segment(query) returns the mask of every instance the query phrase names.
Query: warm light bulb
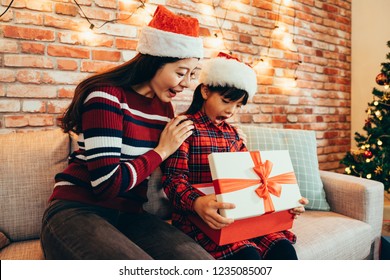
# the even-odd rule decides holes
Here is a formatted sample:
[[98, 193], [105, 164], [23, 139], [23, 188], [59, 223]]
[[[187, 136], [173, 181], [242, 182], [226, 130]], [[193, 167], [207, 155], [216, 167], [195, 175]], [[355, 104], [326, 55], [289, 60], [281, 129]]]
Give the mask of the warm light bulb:
[[366, 177], [367, 179], [371, 179], [372, 178], [372, 174], [367, 174]]
[[151, 11], [148, 7], [149, 6], [143, 6], [140, 10], [139, 14], [142, 19], [142, 20], [146, 26], [149, 22], [150, 22], [153, 16], [154, 12]]
[[269, 68], [270, 64], [269, 66], [269, 61], [266, 59], [260, 59], [254, 67], [256, 69], [260, 70], [264, 69]]
[[83, 38], [88, 42], [92, 42], [94, 40], [95, 36], [95, 34], [93, 30], [94, 26], [92, 24], [89, 28], [84, 30], [83, 33]]
[[371, 161], [371, 159], [366, 159], [366, 163], [372, 162]]
[[345, 168], [345, 172], [348, 174], [351, 174], [351, 170], [350, 167], [346, 167], [348, 168]]
[[380, 103], [377, 101], [375, 101], [374, 104], [376, 106]]
[[295, 49], [295, 45], [294, 45], [292, 37], [288, 35], [285, 35], [283, 39], [283, 43], [285, 46], [287, 48], [291, 50], [294, 50]]
[[222, 37], [221, 39], [218, 35], [213, 37], [209, 37], [208, 36], [207, 41], [209, 44], [211, 48], [218, 49], [223, 49], [224, 43]]
[[380, 146], [384, 143], [379, 139], [378, 138], [377, 144]]
[[289, 79], [284, 82], [284, 87], [287, 88], [293, 88], [297, 87], [297, 83], [296, 79]]
[[378, 117], [382, 116], [381, 115], [381, 113], [378, 109], [376, 112], [375, 110], [375, 115]]
[[273, 31], [272, 32], [274, 36], [280, 36], [286, 31], [286, 27], [283, 25], [276, 25]]
[[207, 5], [204, 5], [200, 7], [200, 11], [202, 15], [214, 16], [214, 8], [210, 5], [211, 6]]

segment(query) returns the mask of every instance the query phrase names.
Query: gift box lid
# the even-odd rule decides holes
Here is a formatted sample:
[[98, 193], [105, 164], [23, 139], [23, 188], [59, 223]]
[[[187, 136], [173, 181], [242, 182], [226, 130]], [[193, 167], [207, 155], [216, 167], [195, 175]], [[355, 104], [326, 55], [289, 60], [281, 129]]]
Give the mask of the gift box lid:
[[216, 196], [218, 201], [234, 203], [237, 207], [233, 209], [220, 209], [220, 214], [225, 217], [236, 219], [243, 219], [261, 215], [263, 214], [286, 210], [301, 206], [299, 201], [302, 197], [300, 193], [289, 154], [287, 150], [279, 150], [275, 151], [269, 151], [233, 152], [211, 153], [208, 157]]

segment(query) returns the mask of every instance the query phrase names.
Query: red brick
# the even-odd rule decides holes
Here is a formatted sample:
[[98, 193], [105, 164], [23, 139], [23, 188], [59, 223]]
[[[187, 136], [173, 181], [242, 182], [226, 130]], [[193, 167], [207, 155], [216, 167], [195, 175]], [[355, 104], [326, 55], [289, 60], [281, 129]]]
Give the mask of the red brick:
[[39, 54], [43, 55], [45, 51], [45, 46], [44, 44], [28, 42], [21, 42], [21, 49], [23, 53], [38, 54]]
[[23, 102], [23, 106], [22, 111], [25, 112], [38, 113], [42, 113], [46, 112], [46, 104], [44, 101], [34, 100], [28, 100]]
[[35, 11], [50, 12], [52, 11], [52, 5], [50, 2], [44, 1], [26, 1], [26, 6], [27, 8]]
[[53, 65], [52, 61], [48, 58], [39, 56], [27, 55], [6, 55], [4, 58], [4, 64], [5, 66], [14, 67], [22, 67], [41, 68], [52, 69]]
[[51, 115], [28, 115], [28, 125], [34, 127], [54, 126], [54, 117]]
[[20, 101], [16, 99], [8, 99], [6, 100], [0, 100], [0, 112], [19, 112], [21, 107]]
[[21, 115], [11, 116], [8, 115], [4, 116], [4, 125], [6, 128], [19, 127], [24, 127], [28, 126], [29, 122], [28, 121], [28, 115]]
[[37, 25], [42, 26], [44, 21], [44, 16], [41, 14], [34, 13], [30, 12], [22, 12], [16, 11], [15, 14], [15, 22], [19, 24], [33, 25]]
[[63, 113], [68, 106], [69, 106], [70, 102], [70, 100], [58, 100], [56, 101], [52, 101], [48, 102], [47, 107], [47, 112], [53, 114]]
[[39, 71], [31, 70], [19, 70], [16, 75], [18, 81], [24, 83], [36, 84], [40, 84], [41, 82], [41, 74]]
[[54, 31], [50, 30], [47, 30], [31, 28], [12, 26], [4, 26], [3, 29], [3, 33], [5, 38], [12, 38], [29, 40], [44, 41], [54, 41], [55, 39]]
[[55, 98], [56, 96], [56, 89], [54, 86], [40, 85], [30, 85], [26, 84], [18, 85], [20, 84], [17, 84], [13, 85], [9, 85], [8, 88], [7, 92], [7, 96], [12, 97], [34, 98]]
[[61, 98], [73, 98], [74, 94], [74, 87], [70, 88], [67, 88], [63, 87], [58, 89], [58, 97]]
[[64, 17], [59, 15], [53, 16], [49, 14], [48, 14], [46, 15], [45, 16], [45, 26], [50, 27], [61, 29], [72, 30], [77, 31], [81, 30], [82, 27], [88, 26], [85, 19], [78, 19], [71, 17]]
[[55, 13], [58, 14], [66, 15], [71, 16], [75, 16], [77, 15], [79, 11], [78, 7], [74, 5], [70, 5], [61, 3], [57, 3], [56, 5], [55, 3]]
[[90, 58], [90, 51], [86, 48], [75, 47], [67, 46], [53, 45], [49, 45], [47, 51], [48, 55], [53, 56], [79, 58], [83, 58], [85, 59]]
[[74, 71], [78, 69], [78, 65], [77, 61], [73, 60], [63, 59], [57, 59], [57, 65], [58, 69], [63, 70]]
[[130, 40], [121, 38], [117, 38], [115, 41], [116, 47], [119, 49], [135, 50], [137, 45], [137, 41], [135, 40]]
[[0, 69], [0, 81], [3, 82], [11, 83], [15, 81], [16, 81], [15, 75], [15, 71], [10, 69]]
[[18, 42], [14, 40], [1, 39], [0, 37], [0, 53], [18, 53]]
[[97, 6], [105, 8], [115, 9], [116, 7], [117, 1], [115, 0], [96, 0], [94, 1]]
[[118, 64], [113, 63], [109, 62], [97, 61], [83, 61], [81, 65], [81, 69], [80, 70], [84, 72], [92, 72], [90, 73], [103, 71], [105, 70], [118, 65]]
[[116, 62], [120, 61], [121, 57], [121, 52], [117, 51], [113, 51], [97, 50], [93, 50], [92, 53], [92, 59], [95, 60], [112, 61]]

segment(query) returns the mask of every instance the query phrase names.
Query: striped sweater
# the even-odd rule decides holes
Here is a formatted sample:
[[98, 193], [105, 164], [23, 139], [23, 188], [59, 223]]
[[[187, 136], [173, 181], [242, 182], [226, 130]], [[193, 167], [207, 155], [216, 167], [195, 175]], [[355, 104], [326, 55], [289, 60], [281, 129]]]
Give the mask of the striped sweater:
[[157, 146], [160, 134], [166, 124], [173, 116], [173, 109], [171, 103], [163, 103], [158, 97], [150, 98], [145, 97], [132, 91], [126, 91], [121, 88], [108, 86], [96, 88], [88, 95], [84, 103], [82, 115], [82, 132], [78, 137], [79, 149], [70, 155], [68, 168], [55, 176], [55, 188], [49, 200], [58, 199], [76, 201], [120, 210], [126, 212], [139, 212], [143, 203], [147, 201], [146, 197], [148, 177], [159, 165], [163, 159], [153, 149]]

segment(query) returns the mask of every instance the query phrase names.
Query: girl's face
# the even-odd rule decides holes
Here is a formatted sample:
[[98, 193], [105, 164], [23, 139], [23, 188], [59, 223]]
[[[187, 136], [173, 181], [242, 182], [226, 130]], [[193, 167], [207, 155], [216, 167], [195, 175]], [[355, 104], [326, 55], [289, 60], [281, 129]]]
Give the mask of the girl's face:
[[166, 102], [170, 102], [177, 94], [182, 92], [184, 89], [189, 87], [191, 83], [196, 77], [196, 68], [198, 64], [198, 59], [194, 58], [186, 58], [173, 63], [166, 64], [160, 69], [156, 72], [155, 76], [151, 79], [150, 83], [150, 87], [152, 91], [161, 101]]
[[212, 92], [207, 86], [203, 85], [201, 87], [201, 91], [203, 99], [205, 100], [202, 107], [202, 110], [215, 125], [219, 125], [225, 120], [233, 116], [236, 112], [243, 104], [244, 96], [237, 101], [233, 101], [224, 97], [218, 92]]

